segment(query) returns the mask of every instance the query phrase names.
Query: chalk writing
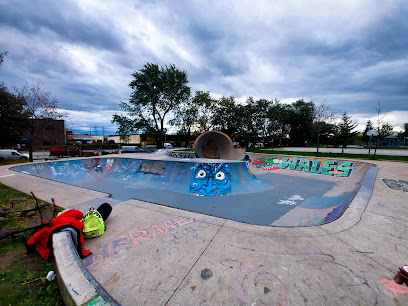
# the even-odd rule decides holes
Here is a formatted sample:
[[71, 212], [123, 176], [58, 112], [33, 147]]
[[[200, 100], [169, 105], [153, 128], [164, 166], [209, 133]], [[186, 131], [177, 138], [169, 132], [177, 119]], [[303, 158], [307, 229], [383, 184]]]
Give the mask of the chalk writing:
[[217, 220], [212, 220], [214, 221], [209, 222], [205, 220], [201, 220], [187, 227], [183, 228], [179, 227], [175, 229], [171, 229], [169, 232], [173, 235], [170, 237], [166, 236], [161, 238], [162, 242], [178, 244], [181, 240], [189, 237], [198, 238], [198, 232], [202, 230], [213, 226], [217, 224]]
[[385, 289], [386, 289], [390, 291], [396, 296], [399, 294], [408, 294], [408, 288], [404, 286], [397, 284], [394, 280], [382, 279], [381, 278], [380, 283]]
[[[172, 219], [164, 222], [162, 226], [154, 225], [149, 229], [144, 229], [135, 231], [125, 236], [106, 243], [105, 243], [100, 250], [91, 250], [92, 254], [86, 257], [83, 261], [85, 266], [88, 267], [96, 262], [100, 262], [112, 258], [113, 256], [122, 254], [134, 248], [154, 239], [160, 235], [168, 234], [171, 231], [176, 231], [186, 229], [185, 227], [190, 224], [195, 224], [196, 222], [195, 218], [191, 218], [187, 220], [179, 219]], [[189, 233], [198, 236], [197, 232], [201, 229], [206, 228], [204, 224], [212, 224], [205, 221], [197, 222], [197, 226], [191, 229], [189, 227], [182, 235], [177, 233], [175, 237], [172, 232], [172, 241], [181, 239], [189, 235]]]

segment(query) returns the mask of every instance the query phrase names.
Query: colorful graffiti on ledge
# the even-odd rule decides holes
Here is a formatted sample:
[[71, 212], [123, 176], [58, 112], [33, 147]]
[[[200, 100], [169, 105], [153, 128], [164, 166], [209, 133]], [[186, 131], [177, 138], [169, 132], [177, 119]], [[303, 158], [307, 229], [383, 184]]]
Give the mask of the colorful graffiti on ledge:
[[213, 163], [209, 164], [205, 163], [196, 164], [191, 180], [190, 185], [189, 192], [194, 195], [201, 196], [214, 196], [230, 194], [231, 192], [231, 177], [229, 168], [228, 164], [222, 163]]
[[285, 157], [281, 160], [274, 158], [260, 158], [251, 163], [253, 166], [264, 170], [270, 170], [285, 169], [297, 171], [303, 171], [312, 173], [321, 174], [340, 177], [349, 177], [352, 171], [353, 162], [339, 162], [332, 160], [318, 159]]

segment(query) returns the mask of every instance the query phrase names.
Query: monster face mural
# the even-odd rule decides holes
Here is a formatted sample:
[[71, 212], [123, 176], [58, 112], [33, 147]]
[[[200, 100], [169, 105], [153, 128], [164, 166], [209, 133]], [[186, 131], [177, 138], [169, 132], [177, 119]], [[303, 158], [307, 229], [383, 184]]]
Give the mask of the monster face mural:
[[207, 163], [196, 164], [191, 180], [189, 192], [194, 195], [201, 196], [215, 196], [229, 194], [231, 193], [231, 177], [229, 168], [228, 164], [222, 163], [207, 164]]

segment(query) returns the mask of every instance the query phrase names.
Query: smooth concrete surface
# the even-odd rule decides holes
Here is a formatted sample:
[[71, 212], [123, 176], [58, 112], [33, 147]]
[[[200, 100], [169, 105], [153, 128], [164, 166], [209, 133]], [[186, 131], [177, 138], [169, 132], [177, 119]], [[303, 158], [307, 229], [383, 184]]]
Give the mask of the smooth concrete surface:
[[[408, 193], [388, 188], [380, 178], [408, 180], [408, 163], [370, 161], [379, 168], [371, 197], [364, 193], [358, 194], [340, 218], [330, 223], [319, 226], [288, 228], [280, 228], [251, 225], [136, 200], [117, 203], [113, 201], [113, 211], [107, 222], [107, 230], [102, 237], [86, 240], [85, 247], [94, 253], [83, 260], [84, 265], [100, 285], [121, 305], [362, 305], [408, 305], [408, 286], [396, 285], [392, 280], [399, 267], [408, 264]], [[26, 192], [32, 191], [40, 198], [49, 201], [51, 196], [56, 198], [58, 205], [68, 208], [103, 201], [107, 195], [10, 171], [7, 165], [0, 168], [0, 182]]]

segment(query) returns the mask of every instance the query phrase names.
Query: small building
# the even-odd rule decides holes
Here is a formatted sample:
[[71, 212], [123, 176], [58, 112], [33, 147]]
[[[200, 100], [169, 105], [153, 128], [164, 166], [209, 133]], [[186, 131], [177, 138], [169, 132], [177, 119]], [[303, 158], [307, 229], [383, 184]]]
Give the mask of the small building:
[[35, 147], [61, 145], [66, 145], [66, 141], [65, 120], [56, 120], [49, 118], [44, 119], [31, 119], [31, 124], [33, 128], [33, 134], [30, 129], [23, 133], [22, 138], [32, 140], [32, 146]]
[[118, 144], [141, 144], [142, 138], [141, 140], [141, 135], [130, 135], [125, 138], [127, 139], [120, 139], [122, 138], [118, 135], [112, 135], [112, 136], [107, 137], [108, 141], [113, 141]]
[[92, 135], [86, 134], [73, 134], [74, 143], [89, 144], [94, 143], [94, 140]]

